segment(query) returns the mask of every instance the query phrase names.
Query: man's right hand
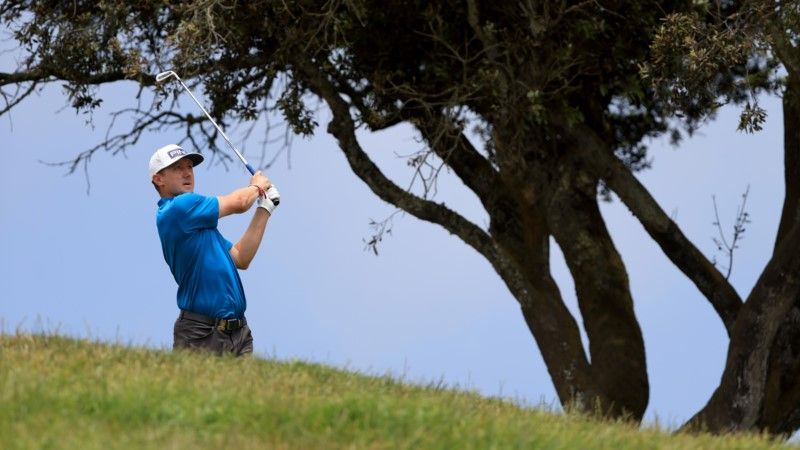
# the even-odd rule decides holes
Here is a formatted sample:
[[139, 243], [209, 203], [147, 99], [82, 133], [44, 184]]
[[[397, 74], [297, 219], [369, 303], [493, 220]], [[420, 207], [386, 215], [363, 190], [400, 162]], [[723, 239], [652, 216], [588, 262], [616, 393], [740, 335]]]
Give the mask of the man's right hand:
[[256, 171], [256, 173], [251, 177], [250, 184], [260, 187], [263, 191], [267, 191], [272, 185], [271, 181], [264, 175], [263, 175], [261, 171]]

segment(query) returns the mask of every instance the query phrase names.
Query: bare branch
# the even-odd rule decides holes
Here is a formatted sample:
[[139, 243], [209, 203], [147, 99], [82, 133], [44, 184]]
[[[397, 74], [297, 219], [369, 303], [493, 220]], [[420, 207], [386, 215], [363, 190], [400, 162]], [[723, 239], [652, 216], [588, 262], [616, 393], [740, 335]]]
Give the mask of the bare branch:
[[37, 85], [37, 82], [32, 82], [29, 87], [26, 91], [20, 94], [21, 86], [17, 85], [16, 91], [13, 95], [9, 95], [0, 88], [0, 96], [2, 96], [6, 104], [6, 106], [2, 109], [0, 109], [0, 115], [5, 114], [22, 101], [32, 93], [33, 93]]
[[365, 246], [364, 250], [371, 250], [375, 256], [378, 256], [378, 246], [382, 241], [385, 235], [391, 235], [393, 224], [393, 220], [396, 215], [403, 211], [400, 209], [396, 209], [385, 219], [378, 221], [371, 219], [369, 225], [373, 229], [373, 233], [369, 240], [364, 239]]
[[717, 246], [718, 250], [722, 251], [724, 250], [728, 259], [728, 264], [726, 271], [725, 280], [729, 279], [732, 270], [734, 253], [738, 246], [738, 242], [743, 239], [746, 224], [750, 223], [749, 215], [746, 211], [746, 203], [749, 192], [749, 184], [743, 196], [743, 200], [737, 211], [731, 243], [729, 244], [722, 227], [719, 215], [715, 196], [711, 196], [714, 208], [715, 220], [713, 224], [717, 227], [719, 235], [719, 239], [715, 238], [713, 240]]

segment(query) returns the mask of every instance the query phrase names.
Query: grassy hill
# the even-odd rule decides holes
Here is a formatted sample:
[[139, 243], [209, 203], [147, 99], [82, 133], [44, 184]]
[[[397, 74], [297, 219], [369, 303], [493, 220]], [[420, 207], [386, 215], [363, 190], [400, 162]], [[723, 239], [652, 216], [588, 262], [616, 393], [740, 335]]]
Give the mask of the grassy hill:
[[640, 430], [626, 424], [598, 422], [579, 416], [556, 414], [522, 408], [507, 402], [449, 390], [405, 385], [388, 377], [368, 377], [314, 364], [253, 359], [239, 359], [115, 346], [53, 336], [0, 336], [0, 448], [54, 448], [77, 449], [141, 448], [154, 449], [180, 448], [377, 449], [516, 449], [757, 449], [780, 448], [779, 444], [757, 436], [727, 437], [672, 435], [650, 429]]

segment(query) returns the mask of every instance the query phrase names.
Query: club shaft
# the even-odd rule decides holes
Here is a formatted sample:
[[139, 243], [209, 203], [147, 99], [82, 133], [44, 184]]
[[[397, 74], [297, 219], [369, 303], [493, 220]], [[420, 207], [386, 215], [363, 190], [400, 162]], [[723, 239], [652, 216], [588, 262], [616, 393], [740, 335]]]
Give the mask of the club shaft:
[[176, 74], [174, 75], [186, 91], [211, 122], [237, 156], [246, 167], [251, 175], [255, 174], [255, 170], [246, 160], [236, 147], [232, 144], [230, 140], [224, 132], [204, 107], [198, 99], [194, 96], [192, 92]]

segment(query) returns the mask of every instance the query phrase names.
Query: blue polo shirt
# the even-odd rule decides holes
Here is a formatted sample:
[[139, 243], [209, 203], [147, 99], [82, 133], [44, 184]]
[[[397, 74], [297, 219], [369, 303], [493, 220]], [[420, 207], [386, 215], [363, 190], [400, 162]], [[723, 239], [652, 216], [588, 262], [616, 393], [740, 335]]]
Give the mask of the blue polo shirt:
[[159, 199], [156, 221], [164, 257], [178, 285], [177, 304], [180, 309], [218, 318], [243, 318], [246, 307], [246, 301], [239, 274], [229, 253], [232, 244], [223, 237], [217, 229], [219, 214], [219, 206], [217, 197], [208, 197], [192, 193], [186, 193], [170, 198]]

